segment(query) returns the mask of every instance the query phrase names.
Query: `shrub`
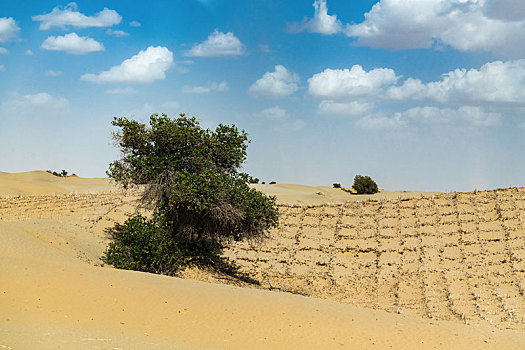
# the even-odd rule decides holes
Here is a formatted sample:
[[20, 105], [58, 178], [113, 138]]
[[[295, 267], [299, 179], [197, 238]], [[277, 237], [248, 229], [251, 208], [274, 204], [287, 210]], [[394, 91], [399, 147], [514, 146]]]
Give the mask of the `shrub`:
[[118, 225], [110, 231], [112, 235], [113, 241], [109, 243], [104, 260], [118, 268], [173, 275], [181, 264], [183, 259], [183, 255], [176, 241], [170, 238], [166, 223], [161, 217], [157, 216], [149, 220], [140, 215], [136, 215], [125, 222], [124, 225]]
[[45, 171], [55, 176], [60, 177], [66, 177], [68, 176], [68, 172], [66, 170], [62, 170], [60, 173], [55, 171], [47, 170]]
[[[142, 204], [154, 211], [154, 218], [148, 221], [141, 217], [131, 218], [113, 233], [114, 241], [108, 247], [105, 259], [117, 267], [137, 269], [152, 272], [174, 274], [177, 268], [192, 261], [205, 263], [217, 266], [223, 245], [235, 240], [250, 239], [262, 239], [269, 228], [278, 226], [278, 211], [275, 205], [275, 198], [266, 196], [262, 193], [248, 186], [251, 176], [237, 171], [245, 160], [248, 141], [246, 133], [233, 126], [219, 124], [215, 131], [202, 129], [195, 117], [189, 118], [182, 114], [176, 119], [155, 115], [150, 116], [150, 126], [124, 118], [115, 118], [112, 124], [121, 128], [122, 132], [113, 135], [122, 152], [122, 158], [110, 164], [107, 174], [125, 188], [144, 184]], [[138, 241], [149, 248], [142, 249], [140, 244], [132, 240]]]
[[253, 184], [258, 184], [260, 180], [257, 178], [250, 178], [250, 183]]
[[373, 194], [379, 192], [378, 187], [376, 183], [368, 176], [355, 175], [354, 183], [352, 187], [358, 194]]
[[268, 183], [270, 184], [276, 184], [276, 182], [275, 181], [271, 181], [271, 182]]
[[334, 183], [333, 186], [333, 188], [341, 188], [341, 184], [339, 183]]

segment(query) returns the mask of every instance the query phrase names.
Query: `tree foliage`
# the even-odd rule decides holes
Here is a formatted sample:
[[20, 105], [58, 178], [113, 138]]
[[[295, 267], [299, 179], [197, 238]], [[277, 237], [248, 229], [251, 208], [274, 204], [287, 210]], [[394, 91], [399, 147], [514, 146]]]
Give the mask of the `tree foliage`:
[[374, 181], [368, 176], [356, 175], [354, 179], [354, 183], [352, 187], [358, 194], [373, 194], [378, 192], [379, 190], [377, 185], [375, 181]]
[[[141, 217], [134, 217], [113, 234], [114, 242], [108, 248], [105, 259], [112, 264], [118, 260], [121, 267], [156, 272], [165, 270], [174, 273], [176, 266], [166, 270], [165, 265], [182, 264], [204, 258], [211, 261], [217, 257], [223, 245], [233, 240], [262, 238], [269, 228], [277, 226], [279, 217], [274, 199], [248, 186], [251, 176], [238, 171], [246, 158], [246, 151], [249, 141], [246, 133], [237, 129], [234, 125], [219, 125], [214, 131], [203, 129], [195, 118], [182, 115], [174, 120], [165, 115], [159, 116], [155, 114], [150, 117], [149, 125], [125, 118], [115, 118], [112, 123], [122, 131], [113, 135], [122, 152], [122, 158], [111, 163], [107, 174], [126, 188], [137, 186], [144, 186], [142, 203], [155, 211], [154, 218], [149, 221]], [[128, 254], [124, 248], [121, 255], [115, 255], [118, 250], [132, 245], [132, 240], [125, 240], [135, 229], [139, 241], [154, 236], [148, 244], [162, 249], [162, 255], [152, 248], [148, 248], [148, 253], [169, 260], [154, 264], [145, 258], [143, 266], [138, 268], [136, 263], [122, 264], [123, 256], [145, 256]], [[169, 256], [178, 257], [170, 260]]]

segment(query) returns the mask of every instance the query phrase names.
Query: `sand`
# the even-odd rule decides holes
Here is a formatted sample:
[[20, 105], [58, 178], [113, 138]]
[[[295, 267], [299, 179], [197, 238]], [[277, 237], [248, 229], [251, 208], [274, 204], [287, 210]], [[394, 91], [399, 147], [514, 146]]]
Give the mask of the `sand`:
[[[99, 261], [108, 240], [104, 230], [134, 213], [136, 196], [119, 194], [107, 179], [58, 178], [44, 172], [0, 175], [0, 349], [167, 349], [243, 349], [340, 348], [363, 349], [461, 349], [525, 349], [525, 335], [523, 326], [524, 304], [523, 246], [524, 232], [520, 222], [525, 209], [525, 190], [518, 189], [470, 194], [426, 195], [422, 193], [390, 193], [388, 198], [362, 198], [349, 202], [325, 191], [327, 200], [319, 202], [319, 188], [298, 187], [297, 198], [293, 198], [293, 185], [267, 185], [279, 198], [282, 224], [258, 250], [244, 242], [224, 252], [262, 283], [258, 288], [249, 288], [114, 269]], [[193, 274], [203, 280], [223, 283], [228, 281], [202, 271]], [[275, 288], [267, 291], [269, 281]]]
[[371, 195], [362, 195], [352, 194], [350, 188], [341, 189], [323, 186], [309, 186], [293, 184], [254, 184], [253, 187], [269, 195], [276, 196], [278, 204], [299, 205], [339, 204], [351, 201], [384, 200], [411, 198], [418, 197], [422, 195], [431, 196], [439, 192], [405, 191], [388, 191], [382, 190], [378, 193]]

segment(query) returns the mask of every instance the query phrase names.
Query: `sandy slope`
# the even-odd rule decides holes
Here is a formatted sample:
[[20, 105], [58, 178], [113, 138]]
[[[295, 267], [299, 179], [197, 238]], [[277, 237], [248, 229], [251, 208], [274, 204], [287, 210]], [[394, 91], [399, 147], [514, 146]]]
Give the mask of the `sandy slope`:
[[334, 204], [350, 201], [380, 200], [417, 197], [423, 195], [433, 195], [438, 193], [436, 192], [406, 191], [382, 191], [373, 195], [356, 195], [343, 190], [324, 186], [309, 186], [293, 184], [254, 184], [253, 187], [269, 195], [273, 195], [277, 197], [278, 203], [292, 205], [315, 205], [327, 203]]
[[134, 197], [115, 195], [105, 180], [79, 179], [59, 179], [45, 173], [15, 174], [0, 173], [0, 195], [10, 195], [35, 193], [46, 195], [0, 198], [0, 323], [0, 348], [25, 349], [101, 349], [186, 348], [190, 349], [301, 348], [323, 349], [328, 348], [376, 348], [380, 349], [431, 348], [521, 349], [525, 347], [525, 333], [518, 331], [500, 330], [493, 327], [465, 325], [460, 323], [425, 319], [415, 315], [397, 314], [280, 292], [240, 288], [102, 267], [98, 258], [103, 251], [106, 240], [104, 228], [120, 222], [134, 211]]
[[55, 194], [60, 194], [77, 192], [81, 193], [107, 191], [117, 190], [109, 179], [94, 179], [80, 178], [73, 176], [63, 178], [57, 177], [43, 171], [33, 171], [24, 173], [10, 173], [0, 172], [0, 196], [34, 195]]
[[467, 324], [477, 324], [525, 331], [525, 189], [514, 188], [472, 193], [442, 194], [434, 196], [399, 200], [386, 200], [362, 202], [349, 202], [343, 205], [297, 206], [280, 205], [281, 224], [261, 246], [255, 246], [242, 242], [233, 245], [224, 253], [241, 266], [242, 270], [264, 285], [303, 294], [376, 309], [413, 314], [432, 319], [449, 320]]

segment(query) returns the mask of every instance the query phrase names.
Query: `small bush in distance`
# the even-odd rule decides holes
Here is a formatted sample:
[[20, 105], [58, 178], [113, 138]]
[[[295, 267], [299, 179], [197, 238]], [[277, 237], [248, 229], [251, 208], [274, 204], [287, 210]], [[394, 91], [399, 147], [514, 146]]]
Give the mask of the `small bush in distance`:
[[274, 181], [272, 181], [268, 184], [276, 184], [276, 182]]
[[378, 192], [379, 190], [377, 184], [368, 176], [356, 175], [354, 179], [354, 183], [352, 187], [357, 193], [358, 194], [373, 194]]
[[260, 178], [250, 178], [250, 181], [248, 181], [252, 184], [258, 184], [260, 180], [258, 179]]
[[339, 183], [334, 183], [333, 186], [333, 188], [341, 188], [341, 184]]
[[60, 177], [66, 177], [68, 176], [68, 172], [66, 170], [62, 170], [60, 173], [55, 171], [47, 170], [45, 171], [55, 176]]

